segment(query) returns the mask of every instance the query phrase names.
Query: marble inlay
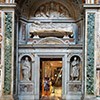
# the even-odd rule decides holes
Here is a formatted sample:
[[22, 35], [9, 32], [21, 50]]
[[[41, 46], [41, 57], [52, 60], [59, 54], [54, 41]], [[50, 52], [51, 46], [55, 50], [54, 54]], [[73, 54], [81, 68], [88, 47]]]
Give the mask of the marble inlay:
[[94, 32], [95, 26], [94, 28], [95, 22], [95, 13], [88, 13], [87, 20], [87, 40], [88, 38], [87, 43], [87, 67], [86, 68], [87, 72], [86, 70], [87, 75], [86, 86], [87, 94], [91, 95], [94, 94]]
[[11, 64], [12, 58], [12, 12], [6, 12], [5, 15], [5, 21], [3, 22], [5, 22], [4, 26], [5, 24], [5, 29], [4, 36], [5, 34], [4, 41], [4, 46], [5, 44], [4, 49], [4, 62], [5, 70], [5, 74], [4, 77], [5, 75], [4, 80], [4, 93], [5, 95], [9, 95], [11, 92], [11, 71], [12, 73], [11, 69], [12, 63]]

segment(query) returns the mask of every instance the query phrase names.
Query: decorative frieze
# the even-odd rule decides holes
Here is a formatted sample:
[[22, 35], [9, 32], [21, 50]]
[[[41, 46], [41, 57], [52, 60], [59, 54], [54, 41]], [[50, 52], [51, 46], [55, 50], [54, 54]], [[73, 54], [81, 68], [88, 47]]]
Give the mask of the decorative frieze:
[[95, 13], [88, 13], [87, 16], [87, 61], [86, 74], [86, 78], [87, 76], [86, 81], [86, 91], [88, 95], [90, 95], [94, 94], [94, 32], [95, 26], [94, 28], [95, 22]]
[[12, 65], [12, 12], [5, 12], [5, 16], [4, 20], [5, 18], [4, 23], [5, 28], [4, 35], [5, 35], [4, 40], [4, 64], [5, 70], [4, 73], [5, 71], [4, 77], [5, 75], [4, 80], [4, 94], [9, 95], [11, 92], [11, 79], [12, 67], [11, 69]]
[[38, 21], [33, 23], [32, 23], [29, 28], [30, 29], [29, 32], [49, 32], [53, 31], [58, 32], [63, 32], [61, 33], [66, 32], [70, 32], [72, 35], [73, 30], [73, 26], [77, 24], [73, 23], [74, 24], [70, 23], [61, 23], [63, 24], [59, 23], [42, 23]]

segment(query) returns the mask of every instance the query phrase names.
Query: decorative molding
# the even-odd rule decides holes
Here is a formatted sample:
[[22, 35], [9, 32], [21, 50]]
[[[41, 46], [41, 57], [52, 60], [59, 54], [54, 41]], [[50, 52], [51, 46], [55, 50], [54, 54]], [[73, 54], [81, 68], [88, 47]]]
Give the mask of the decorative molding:
[[95, 31], [96, 35], [94, 36], [96, 36], [95, 40], [96, 40], [95, 52], [96, 58], [95, 57], [96, 61], [96, 68], [100, 68], [100, 11], [96, 13], [96, 17], [97, 21], [96, 22]]
[[4, 36], [5, 34], [4, 41], [4, 61], [5, 73], [4, 77], [5, 75], [4, 80], [4, 94], [7, 95], [11, 94], [11, 80], [12, 82], [11, 78], [12, 66], [12, 12], [5, 12], [5, 22], [4, 20], [5, 24], [4, 22], [5, 28]]
[[95, 23], [95, 13], [90, 12], [92, 13], [87, 13], [87, 59], [86, 74], [86, 93], [89, 95], [94, 95], [94, 37]]

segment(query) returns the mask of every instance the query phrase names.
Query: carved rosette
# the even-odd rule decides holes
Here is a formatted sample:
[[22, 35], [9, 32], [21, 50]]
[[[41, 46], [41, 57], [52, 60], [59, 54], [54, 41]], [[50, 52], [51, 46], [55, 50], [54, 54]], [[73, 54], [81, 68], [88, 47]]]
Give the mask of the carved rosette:
[[9, 95], [11, 92], [11, 74], [12, 70], [11, 72], [12, 60], [12, 12], [5, 12], [5, 20], [4, 21], [5, 29], [4, 36], [5, 34], [4, 41], [4, 62], [5, 70], [5, 74], [4, 77], [5, 75], [4, 80], [4, 94]]
[[86, 71], [87, 69], [86, 73], [87, 77], [86, 75], [86, 90], [87, 94], [92, 95], [94, 94], [94, 32], [95, 18], [95, 13], [88, 13], [87, 18], [87, 40], [88, 38], [87, 43], [87, 64]]

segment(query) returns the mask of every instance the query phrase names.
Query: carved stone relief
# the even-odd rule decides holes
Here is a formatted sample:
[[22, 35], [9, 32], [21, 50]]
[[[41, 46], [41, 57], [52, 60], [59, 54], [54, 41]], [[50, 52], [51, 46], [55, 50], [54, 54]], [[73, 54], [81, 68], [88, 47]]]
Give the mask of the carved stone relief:
[[19, 86], [19, 94], [33, 94], [33, 83], [20, 83]]
[[20, 24], [22, 25], [21, 37], [23, 37], [21, 39], [25, 41], [26, 39], [26, 24], [24, 23]]
[[39, 18], [69, 18], [70, 17], [70, 13], [69, 13], [68, 9], [67, 9], [62, 5], [59, 3], [54, 2], [50, 2], [45, 4], [44, 4], [38, 8], [34, 15], [34, 17]]
[[76, 23], [61, 23], [63, 24], [59, 23], [45, 23], [35, 22], [31, 24], [30, 23], [29, 29], [30, 37], [34, 36], [38, 36], [36, 35], [40, 36], [44, 36], [44, 37], [48, 35], [46, 34], [53, 36], [55, 35], [57, 38], [57, 36], [61, 36], [64, 37], [65, 36], [70, 38], [74, 38], [76, 42], [78, 39], [77, 40], [78, 36], [77, 38], [78, 32], [78, 27]]
[[76, 84], [72, 83], [74, 84], [69, 84], [69, 92], [81, 92], [81, 86], [82, 88], [81, 84]]
[[22, 4], [22, 6], [20, 3], [18, 9], [21, 13], [22, 16], [24, 16], [24, 18], [32, 19], [35, 18], [48, 18], [46, 19], [51, 18], [65, 18], [65, 19], [70, 17], [76, 19], [82, 16], [79, 15], [81, 15], [80, 12], [82, 12], [83, 9], [81, 8], [83, 8], [81, 0], [80, 1], [78, 0], [79, 1], [75, 0], [66, 0], [68, 1], [64, 0], [63, 1], [55, 0], [54, 1], [48, 0], [49, 1], [45, 0], [37, 1], [31, 0], [25, 0]]

